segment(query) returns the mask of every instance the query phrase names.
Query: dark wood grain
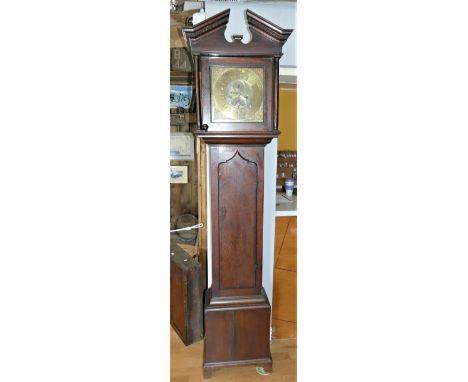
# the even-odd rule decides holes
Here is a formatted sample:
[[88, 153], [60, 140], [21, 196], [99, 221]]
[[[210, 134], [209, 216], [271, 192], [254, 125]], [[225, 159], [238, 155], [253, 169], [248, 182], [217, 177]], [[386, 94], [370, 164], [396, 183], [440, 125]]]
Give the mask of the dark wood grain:
[[232, 334], [234, 329], [233, 326], [233, 312], [229, 310], [226, 310], [213, 313], [208, 312], [205, 317], [205, 324], [209, 329], [205, 337], [205, 360], [208, 362], [222, 362], [231, 360], [233, 356], [233, 341], [234, 339]]
[[[249, 10], [246, 10], [247, 23], [252, 37], [248, 44], [245, 44], [237, 38], [228, 43], [225, 37], [225, 30], [229, 19], [230, 9], [219, 13], [192, 27], [184, 27], [182, 31], [187, 45], [192, 55], [198, 77], [196, 81], [198, 102], [197, 107], [199, 118], [198, 130], [202, 130], [202, 126], [206, 125], [209, 131], [223, 131], [278, 130], [278, 94], [279, 72], [279, 59], [282, 55], [282, 47], [292, 33], [292, 29], [283, 29]], [[211, 121], [211, 110], [210, 103], [211, 97], [209, 68], [213, 65], [252, 67], [263, 67], [265, 72], [264, 109], [265, 118], [263, 123], [215, 123]]]
[[[198, 182], [197, 186], [198, 202], [198, 219], [199, 223], [207, 222], [207, 197], [206, 162], [206, 143], [199, 138], [196, 141], [197, 147], [197, 162]], [[199, 255], [199, 260], [201, 264], [203, 277], [202, 279], [203, 283], [203, 289], [207, 288], [207, 225], [205, 224], [199, 230], [197, 238], [198, 243], [197, 248]]]
[[[232, 42], [226, 40], [224, 34], [230, 13], [228, 9], [192, 27], [183, 28], [184, 39], [193, 57], [197, 100], [197, 128], [194, 133], [207, 144], [210, 156], [208, 170], [210, 179], [212, 270], [212, 285], [205, 293], [205, 333], [203, 369], [205, 378], [211, 377], [213, 371], [222, 367], [244, 365], [259, 365], [271, 372], [272, 364], [270, 349], [270, 325], [271, 307], [262, 285], [264, 174], [264, 146], [278, 135], [278, 101], [279, 59], [282, 55], [282, 47], [292, 32], [292, 29], [283, 29], [249, 10], [245, 12], [251, 39], [247, 44], [241, 42], [243, 36], [233, 36]], [[245, 68], [260, 68], [263, 72], [263, 121], [239, 122], [213, 122], [211, 106], [211, 70], [213, 66]]]
[[269, 337], [271, 308], [264, 290], [253, 298], [246, 296], [232, 296], [222, 304], [216, 303], [216, 297], [213, 297], [211, 288], [209, 289], [205, 300], [205, 331], [204, 356], [204, 372], [205, 378], [209, 378], [214, 370], [228, 366], [257, 365], [272, 370], [272, 360], [270, 350], [270, 341]]
[[271, 140], [279, 135], [280, 131], [258, 132], [255, 131], [251, 132], [245, 132], [239, 133], [223, 132], [197, 131], [196, 133], [198, 137], [202, 138], [205, 143], [212, 144], [220, 144], [229, 145], [233, 144], [244, 145], [265, 145], [271, 142]]
[[[218, 216], [219, 226], [218, 235], [223, 238], [219, 241], [219, 253], [225, 254], [220, 258], [219, 267], [219, 289], [256, 288], [257, 247], [256, 226], [257, 221], [256, 206], [258, 179], [258, 167], [256, 163], [244, 158], [237, 149], [235, 153], [231, 158], [218, 164]], [[242, 252], [245, 256], [237, 256]]]
[[171, 242], [170, 269], [170, 315], [171, 325], [178, 334], [185, 345], [189, 345], [203, 338], [203, 306], [202, 273], [200, 264], [191, 257], [177, 245]]
[[259, 309], [243, 309], [235, 311], [236, 334], [234, 347], [235, 349], [235, 353], [234, 357], [239, 360], [261, 358], [268, 358], [270, 355], [269, 326], [270, 316], [269, 317], [270, 310], [267, 308], [261, 308]]
[[290, 35], [294, 31], [291, 29], [284, 29], [265, 19], [249, 10], [246, 10], [246, 16], [247, 22], [251, 35], [251, 39], [248, 44], [244, 44], [239, 38], [232, 38], [231, 42], [226, 41], [225, 36], [226, 27], [229, 19], [230, 9], [225, 10], [192, 27], [184, 27], [182, 30], [187, 46], [194, 55], [205, 54], [209, 54], [213, 56], [232, 56], [236, 57], [245, 56], [249, 56], [253, 57], [257, 56], [278, 57], [282, 57], [282, 47]]
[[212, 253], [213, 283], [212, 288], [214, 296], [232, 296], [246, 294], [259, 294], [261, 290], [261, 274], [263, 243], [263, 179], [264, 175], [262, 146], [236, 146], [210, 145], [210, 166], [212, 217]]

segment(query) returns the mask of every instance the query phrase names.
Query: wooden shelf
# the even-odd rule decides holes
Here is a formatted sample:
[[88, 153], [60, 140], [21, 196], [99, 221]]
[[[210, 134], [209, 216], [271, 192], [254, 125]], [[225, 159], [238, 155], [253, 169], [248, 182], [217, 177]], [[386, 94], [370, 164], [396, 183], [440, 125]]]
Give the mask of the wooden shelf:
[[170, 71], [170, 83], [173, 84], [190, 85], [194, 86], [194, 77], [193, 72], [174, 71]]

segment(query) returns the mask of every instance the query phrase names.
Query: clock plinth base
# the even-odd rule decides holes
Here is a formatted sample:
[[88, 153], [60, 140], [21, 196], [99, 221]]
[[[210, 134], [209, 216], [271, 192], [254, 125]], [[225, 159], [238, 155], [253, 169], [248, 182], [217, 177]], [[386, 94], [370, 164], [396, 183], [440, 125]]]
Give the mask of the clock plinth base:
[[262, 367], [269, 373], [272, 369], [272, 360], [270, 350], [270, 323], [271, 307], [265, 292], [262, 287], [262, 294], [226, 297], [212, 297], [210, 288], [207, 292], [205, 304], [205, 334], [203, 363], [204, 377], [209, 378], [214, 370], [226, 367], [253, 365]]

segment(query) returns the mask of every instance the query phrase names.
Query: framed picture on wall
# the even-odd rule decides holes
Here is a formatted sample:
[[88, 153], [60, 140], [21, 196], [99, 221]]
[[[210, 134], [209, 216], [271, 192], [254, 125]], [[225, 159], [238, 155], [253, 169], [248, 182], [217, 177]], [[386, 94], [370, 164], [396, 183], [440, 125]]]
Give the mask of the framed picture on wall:
[[182, 132], [173, 132], [170, 136], [170, 160], [194, 160], [194, 137], [192, 133]]
[[170, 166], [170, 183], [188, 183], [188, 166]]
[[193, 73], [191, 72], [171, 71], [170, 82], [170, 108], [173, 110], [179, 110], [179, 109], [183, 112], [193, 112], [195, 107], [194, 86], [194, 82]]
[[192, 97], [193, 89], [191, 85], [171, 85], [170, 90], [170, 108], [182, 108], [185, 110], [190, 110], [192, 103]]

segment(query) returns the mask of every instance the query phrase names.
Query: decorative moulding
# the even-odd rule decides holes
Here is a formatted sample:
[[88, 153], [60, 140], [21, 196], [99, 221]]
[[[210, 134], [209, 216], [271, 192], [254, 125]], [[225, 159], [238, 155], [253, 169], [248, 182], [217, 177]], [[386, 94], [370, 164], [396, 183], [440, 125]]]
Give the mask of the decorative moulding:
[[247, 21], [247, 25], [252, 36], [250, 42], [246, 44], [242, 43], [242, 35], [233, 35], [233, 42], [228, 42], [224, 35], [229, 18], [230, 9], [227, 9], [191, 27], [185, 27], [182, 29], [185, 41], [190, 50], [193, 55], [199, 55], [201, 52], [213, 55], [237, 56], [239, 51], [239, 44], [242, 44], [242, 51], [244, 56], [267, 56], [282, 57], [282, 47], [293, 31], [292, 29], [284, 29], [274, 24], [248, 9], [245, 12]]

